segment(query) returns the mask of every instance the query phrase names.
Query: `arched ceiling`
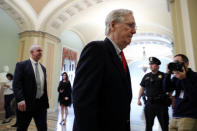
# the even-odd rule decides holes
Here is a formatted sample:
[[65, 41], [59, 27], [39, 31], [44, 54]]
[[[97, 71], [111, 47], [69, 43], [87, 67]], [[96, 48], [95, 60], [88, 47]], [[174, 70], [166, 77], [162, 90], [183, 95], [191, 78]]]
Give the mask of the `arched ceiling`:
[[50, 16], [50, 18], [45, 25], [47, 26], [42, 29], [55, 34], [61, 33], [63, 29], [68, 29], [73, 30], [80, 33], [84, 39], [88, 42], [92, 40], [98, 39], [102, 39], [105, 37], [104, 32], [104, 21], [106, 16], [111, 10], [119, 8], [127, 8], [133, 10], [136, 21], [138, 28], [137, 32], [151, 32], [165, 35], [172, 39], [172, 31], [170, 11], [168, 13], [167, 0], [110, 0], [78, 0], [69, 4], [69, 6], [65, 6], [62, 8], [60, 8], [58, 12]]
[[[131, 45], [125, 51], [125, 55], [128, 61], [134, 61], [140, 57], [142, 52], [141, 51], [144, 44], [151, 45], [152, 48], [146, 47], [148, 56], [154, 54], [158, 56], [164, 56], [169, 58], [172, 56], [172, 28], [170, 12], [168, 10], [168, 5], [167, 0], [42, 0], [42, 2], [39, 0], [20, 0], [20, 2], [17, 0], [0, 0], [0, 7], [9, 15], [15, 20], [18, 25], [21, 32], [30, 30], [46, 32], [60, 38], [62, 33], [66, 30], [69, 30], [76, 33], [80, 37], [84, 44], [94, 40], [104, 39], [105, 35], [104, 34], [105, 27], [104, 23], [106, 15], [113, 9], [124, 8], [130, 9], [134, 12], [134, 16], [137, 24], [137, 34], [133, 38]], [[162, 46], [162, 44], [167, 45], [169, 44], [171, 47], [167, 46]], [[161, 46], [163, 47], [162, 54], [160, 50]], [[134, 55], [138, 54], [138, 56]]]
[[27, 2], [23, 1], [24, 2], [19, 2], [17, 3], [16, 1], [12, 0], [1, 0], [0, 3], [0, 8], [5, 11], [8, 15], [12, 17], [14, 21], [16, 21], [17, 24], [19, 28], [20, 32], [21, 32], [25, 30], [31, 30], [33, 29], [35, 25], [35, 21], [33, 19], [35, 16], [36, 15], [31, 13], [33, 13], [30, 6]]
[[[27, 30], [46, 31], [41, 29], [46, 26], [45, 25], [50, 18], [52, 16], [58, 12], [56, 11], [60, 9], [63, 7], [68, 3], [74, 1], [72, 0], [51, 0], [47, 2], [48, 1], [44, 0], [45, 1], [41, 6], [39, 0], [36, 0], [40, 6], [39, 8], [35, 6], [35, 1], [31, 0], [20, 0], [20, 2], [17, 0], [0, 0], [0, 8], [3, 10], [10, 16], [15, 20], [19, 27], [21, 33], [22, 32]], [[45, 22], [44, 23], [44, 24], [41, 23]], [[40, 26], [44, 26], [42, 27]]]
[[37, 14], [39, 14], [42, 10], [48, 3], [50, 0], [27, 0], [29, 4], [30, 4]]
[[[19, 26], [21, 32], [27, 30], [37, 30], [47, 32], [56, 36], [59, 37], [64, 30], [67, 29], [71, 30], [77, 33], [82, 39], [85, 43], [97, 39], [102, 39], [105, 37], [104, 32], [104, 21], [106, 16], [112, 9], [123, 8], [127, 8], [133, 10], [136, 21], [138, 28], [137, 32], [151, 32], [165, 35], [172, 38], [172, 29], [170, 17], [170, 13], [167, 9], [167, 0], [73, 0], [43, 0], [43, 3], [39, 3], [39, 0], [20, 0], [20, 2], [17, 0], [0, 0], [0, 7], [12, 17], [16, 21]], [[39, 6], [35, 6], [36, 2], [37, 1]]]

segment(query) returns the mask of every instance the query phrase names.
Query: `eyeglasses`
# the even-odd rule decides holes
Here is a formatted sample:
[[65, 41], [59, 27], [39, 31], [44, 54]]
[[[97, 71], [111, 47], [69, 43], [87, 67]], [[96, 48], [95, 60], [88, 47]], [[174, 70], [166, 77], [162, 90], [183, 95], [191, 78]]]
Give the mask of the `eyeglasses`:
[[129, 23], [124, 23], [123, 21], [123, 24], [127, 25], [129, 28], [137, 30], [137, 28], [136, 24], [132, 23], [133, 24]]

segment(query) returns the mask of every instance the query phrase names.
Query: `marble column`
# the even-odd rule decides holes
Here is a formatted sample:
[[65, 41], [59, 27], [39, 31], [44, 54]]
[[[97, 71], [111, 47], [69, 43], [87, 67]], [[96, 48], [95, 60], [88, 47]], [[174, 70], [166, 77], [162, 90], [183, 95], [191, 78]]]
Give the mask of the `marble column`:
[[174, 38], [174, 54], [182, 53], [187, 55], [190, 61], [190, 67], [195, 70], [197, 70], [197, 66], [196, 68], [197, 62], [197, 51], [196, 53], [197, 45], [195, 44], [197, 41], [197, 37], [195, 37], [197, 32], [197, 28], [196, 24], [197, 20], [195, 13], [197, 10], [196, 5], [197, 7], [197, 1], [195, 0], [170, 0], [170, 4], [171, 10], [172, 19]]

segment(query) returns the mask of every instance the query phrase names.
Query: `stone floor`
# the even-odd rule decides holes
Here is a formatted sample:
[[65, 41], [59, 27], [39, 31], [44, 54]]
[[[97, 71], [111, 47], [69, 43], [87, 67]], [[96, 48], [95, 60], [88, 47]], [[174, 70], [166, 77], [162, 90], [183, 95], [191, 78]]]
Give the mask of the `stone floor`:
[[[73, 122], [74, 118], [73, 107], [69, 108], [69, 113], [66, 124], [65, 126], [62, 126], [58, 123], [60, 123], [61, 116], [60, 116], [61, 114], [57, 112], [48, 113], [48, 118], [47, 122], [48, 126], [48, 131], [72, 131]], [[132, 100], [131, 109], [131, 131], [144, 131], [145, 129], [145, 123], [143, 111], [143, 106], [138, 106], [137, 104], [137, 100], [135, 99]], [[3, 118], [1, 114], [0, 117], [0, 131], [14, 131], [17, 129], [10, 126], [15, 123], [15, 119], [14, 116], [12, 120], [10, 123], [6, 124], [1, 124]], [[153, 131], [161, 131], [160, 126], [157, 119], [155, 119], [154, 128], [153, 126]], [[28, 129], [28, 131], [36, 131], [36, 128], [33, 119]], [[171, 108], [169, 111], [169, 114], [171, 114]]]

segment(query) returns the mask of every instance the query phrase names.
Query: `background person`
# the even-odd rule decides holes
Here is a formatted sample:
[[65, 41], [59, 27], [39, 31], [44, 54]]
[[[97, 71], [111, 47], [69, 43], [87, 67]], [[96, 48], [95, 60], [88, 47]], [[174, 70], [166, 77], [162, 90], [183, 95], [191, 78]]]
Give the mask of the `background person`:
[[[168, 65], [167, 72], [168, 74], [165, 75], [164, 82], [164, 89], [167, 91], [175, 91], [175, 96], [173, 112], [173, 117], [169, 125], [169, 130], [172, 131], [196, 131], [197, 129], [197, 73], [193, 71], [192, 70], [189, 66], [189, 60], [186, 55], [180, 54], [178, 54], [174, 56], [174, 61], [175, 63], [179, 63], [179, 65], [184, 65], [182, 66], [181, 67], [182, 71], [177, 70], [177, 68], [170, 71]], [[173, 74], [173, 78], [171, 80], [171, 73]]]
[[4, 88], [4, 100], [5, 116], [5, 120], [1, 123], [5, 124], [3, 123], [8, 123], [12, 120], [11, 117], [13, 114], [11, 108], [11, 102], [14, 97], [14, 95], [12, 87], [13, 75], [10, 73], [9, 72], [6, 76], [8, 80], [9, 81], [5, 83], [1, 86]]
[[[71, 104], [71, 86], [70, 82], [68, 78], [68, 76], [66, 72], [63, 72], [62, 75], [62, 81], [59, 82], [58, 90], [59, 94], [58, 101], [60, 102], [61, 110], [61, 119], [62, 117], [60, 124], [64, 125], [66, 124], [66, 120], [68, 113], [68, 106], [72, 105]], [[64, 117], [65, 114], [65, 119]]]
[[35, 122], [38, 131], [47, 131], [47, 108], [49, 107], [47, 91], [46, 73], [46, 69], [45, 68], [39, 61], [41, 59], [42, 55], [42, 50], [41, 46], [37, 44], [33, 44], [30, 48], [30, 59], [21, 62], [17, 62], [14, 75], [13, 86], [15, 96], [17, 104], [17, 131], [27, 131], [27, 129], [33, 117]]
[[144, 110], [146, 122], [146, 131], [152, 131], [152, 128], [154, 124], [154, 120], [156, 116], [157, 117], [161, 126], [162, 130], [163, 131], [168, 131], [169, 118], [168, 111], [168, 107], [170, 104], [166, 103], [168, 99], [166, 93], [165, 91], [164, 93], [162, 82], [163, 82], [164, 74], [164, 73], [159, 71], [159, 65], [161, 64], [160, 60], [155, 57], [150, 57], [149, 59], [149, 63], [151, 72], [146, 74], [145, 75], [142, 80], [140, 84], [141, 86], [139, 93], [138, 101], [138, 105], [142, 105], [140, 98], [141, 98], [145, 90], [145, 97], [147, 98]]

